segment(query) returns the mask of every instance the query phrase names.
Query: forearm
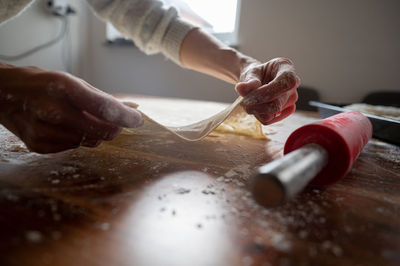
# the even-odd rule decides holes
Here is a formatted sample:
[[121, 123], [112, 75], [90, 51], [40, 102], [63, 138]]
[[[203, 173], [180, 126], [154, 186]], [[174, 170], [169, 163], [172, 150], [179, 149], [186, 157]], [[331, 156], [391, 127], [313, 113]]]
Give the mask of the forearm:
[[180, 53], [180, 59], [183, 66], [193, 70], [207, 74], [230, 83], [235, 84], [239, 81], [240, 75], [246, 67], [254, 63], [258, 63], [255, 59], [251, 58], [224, 44], [212, 36], [199, 29], [194, 29], [188, 33], [181, 46]]

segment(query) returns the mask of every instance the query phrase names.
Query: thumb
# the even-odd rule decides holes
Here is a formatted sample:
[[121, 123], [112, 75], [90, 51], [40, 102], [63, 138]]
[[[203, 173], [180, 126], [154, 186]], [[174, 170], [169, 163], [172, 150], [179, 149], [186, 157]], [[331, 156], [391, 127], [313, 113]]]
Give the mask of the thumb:
[[131, 108], [138, 109], [136, 108], [140, 105], [138, 104], [133, 102], [127, 101], [122, 101], [123, 104]]
[[85, 111], [102, 120], [117, 126], [124, 127], [133, 128], [141, 126], [144, 122], [140, 112], [120, 102], [114, 97], [99, 90], [95, 90], [91, 89], [85, 84], [76, 80], [71, 80], [73, 83], [69, 90], [69, 95], [73, 103], [77, 108]]
[[239, 95], [243, 97], [244, 97], [261, 86], [262, 84], [260, 80], [256, 78], [252, 78], [246, 81], [238, 82], [235, 88]]
[[103, 99], [98, 101], [97, 108], [90, 108], [88, 111], [92, 114], [106, 121], [119, 126], [130, 128], [135, 128], [141, 126], [144, 122], [140, 112], [133, 108], [133, 104], [129, 105], [122, 103], [117, 100], [110, 97], [106, 97]]

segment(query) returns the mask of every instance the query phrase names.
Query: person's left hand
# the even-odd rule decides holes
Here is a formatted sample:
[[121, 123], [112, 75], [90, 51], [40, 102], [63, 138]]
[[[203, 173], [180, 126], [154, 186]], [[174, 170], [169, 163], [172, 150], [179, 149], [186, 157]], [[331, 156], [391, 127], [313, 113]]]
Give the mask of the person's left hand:
[[300, 78], [296, 75], [293, 64], [289, 59], [283, 58], [276, 58], [263, 64], [258, 62], [251, 63], [245, 67], [240, 76], [240, 79], [236, 86], [237, 92], [244, 98], [242, 105], [248, 114], [253, 114], [262, 124], [267, 125], [277, 122], [285, 118], [294, 112], [296, 107], [295, 103], [298, 97], [297, 90], [300, 84]]

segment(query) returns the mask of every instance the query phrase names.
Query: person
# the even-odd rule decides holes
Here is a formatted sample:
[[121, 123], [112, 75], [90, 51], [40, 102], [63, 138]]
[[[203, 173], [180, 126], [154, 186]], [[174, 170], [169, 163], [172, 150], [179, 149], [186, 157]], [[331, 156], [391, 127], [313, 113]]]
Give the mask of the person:
[[[94, 12], [103, 19], [110, 22], [122, 33], [133, 40], [140, 49], [147, 54], [161, 53], [180, 66], [207, 74], [235, 85], [236, 92], [244, 97], [242, 104], [247, 113], [254, 115], [264, 125], [280, 121], [294, 112], [300, 80], [296, 73], [292, 62], [285, 58], [276, 58], [263, 63], [224, 44], [206, 32], [180, 18], [175, 8], [165, 8], [159, 0], [87, 0]], [[118, 135], [122, 127], [134, 128], [142, 125], [143, 119], [134, 106], [125, 105], [110, 95], [96, 88], [79, 78], [66, 73], [44, 70], [37, 67], [19, 67], [0, 62], [0, 123], [22, 140], [31, 151], [39, 153], [53, 153], [75, 148], [80, 146], [95, 147], [102, 141], [112, 140]], [[0, 23], [14, 17], [30, 4], [33, 0], [0, 0]]]

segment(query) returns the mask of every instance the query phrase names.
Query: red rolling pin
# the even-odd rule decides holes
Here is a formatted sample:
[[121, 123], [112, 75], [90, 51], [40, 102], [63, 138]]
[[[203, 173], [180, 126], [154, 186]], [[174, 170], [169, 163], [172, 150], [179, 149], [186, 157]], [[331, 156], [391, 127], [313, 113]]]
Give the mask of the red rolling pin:
[[285, 144], [284, 151], [285, 156], [259, 168], [257, 174], [252, 177], [252, 192], [255, 199], [259, 204], [267, 207], [276, 206], [291, 198], [304, 188], [308, 184], [319, 186], [325, 186], [330, 185], [338, 181], [345, 176], [363, 148], [372, 136], [372, 125], [368, 118], [362, 114], [357, 112], [345, 112], [301, 127], [296, 130], [290, 135]]

